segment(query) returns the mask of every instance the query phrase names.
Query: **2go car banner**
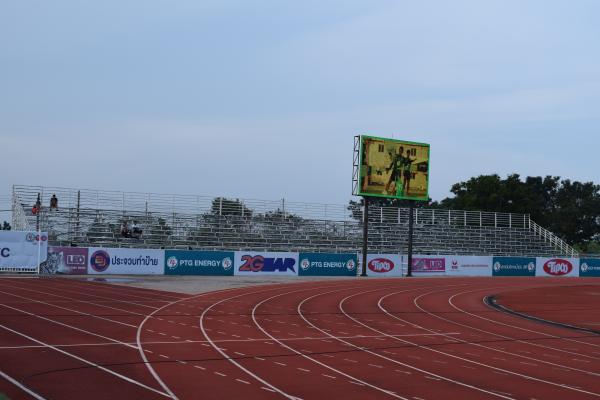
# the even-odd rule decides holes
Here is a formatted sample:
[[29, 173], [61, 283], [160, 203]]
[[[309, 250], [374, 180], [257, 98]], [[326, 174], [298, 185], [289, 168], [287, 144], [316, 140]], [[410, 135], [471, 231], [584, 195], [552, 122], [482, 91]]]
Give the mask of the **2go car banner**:
[[387, 277], [394, 276], [398, 277], [403, 275], [402, 270], [402, 256], [398, 254], [367, 254], [367, 276], [374, 276]]
[[357, 253], [300, 253], [299, 258], [300, 262], [299, 275], [304, 276], [356, 276], [357, 272]]
[[284, 252], [264, 252], [242, 251], [235, 251], [234, 275], [239, 275], [252, 276], [263, 275], [298, 276], [298, 253]]
[[0, 271], [20, 271], [35, 272], [42, 261], [46, 261], [48, 245], [48, 236], [46, 232], [8, 231], [0, 231]]
[[164, 250], [117, 248], [89, 248], [89, 253], [88, 274], [164, 274]]
[[233, 275], [233, 267], [234, 251], [187, 251], [167, 250], [165, 253], [165, 267], [164, 271], [165, 275], [213, 275], [228, 276]]
[[446, 262], [446, 275], [451, 276], [492, 276], [492, 265], [493, 257], [489, 256], [445, 256]]
[[546, 258], [538, 257], [536, 260], [536, 276], [561, 277], [579, 277], [579, 258]]

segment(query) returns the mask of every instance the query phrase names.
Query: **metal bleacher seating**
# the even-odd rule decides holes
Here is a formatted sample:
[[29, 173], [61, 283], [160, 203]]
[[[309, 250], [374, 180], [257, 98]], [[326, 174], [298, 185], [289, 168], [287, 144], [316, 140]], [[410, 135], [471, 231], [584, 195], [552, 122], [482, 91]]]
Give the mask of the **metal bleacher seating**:
[[[51, 244], [97, 247], [134, 247], [219, 250], [358, 252], [362, 246], [362, 225], [345, 206], [281, 201], [245, 200], [216, 197], [155, 194], [14, 185], [13, 190], [13, 229], [48, 231]], [[575, 251], [558, 237], [535, 223], [528, 215], [433, 209], [414, 209], [414, 254], [505, 255], [540, 256], [576, 255]], [[408, 209], [371, 206], [369, 210], [369, 251], [383, 253], [400, 253], [406, 251], [408, 232]], [[137, 221], [144, 231], [139, 238], [126, 238], [121, 235], [120, 228], [123, 221]], [[30, 210], [36, 200], [39, 192], [43, 208], [35, 216]], [[55, 193], [59, 200], [59, 206], [53, 209], [49, 207], [49, 198]]]

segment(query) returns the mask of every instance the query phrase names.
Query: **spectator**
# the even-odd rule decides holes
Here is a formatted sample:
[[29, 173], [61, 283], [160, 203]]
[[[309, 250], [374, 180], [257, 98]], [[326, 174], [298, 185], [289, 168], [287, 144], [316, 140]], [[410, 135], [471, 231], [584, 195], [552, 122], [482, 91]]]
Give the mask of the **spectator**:
[[122, 236], [127, 238], [131, 237], [131, 232], [128, 226], [127, 221], [123, 221], [121, 228], [121, 234]]
[[50, 207], [51, 209], [55, 209], [58, 208], [58, 200], [55, 194], [53, 194], [50, 200]]
[[41, 209], [41, 204], [40, 195], [38, 192], [38, 196], [36, 201], [34, 205], [31, 210], [33, 215], [37, 215], [38, 213]]
[[132, 237], [138, 238], [138, 239], [140, 238], [142, 234], [142, 230], [138, 224], [137, 221], [134, 221], [132, 225]]

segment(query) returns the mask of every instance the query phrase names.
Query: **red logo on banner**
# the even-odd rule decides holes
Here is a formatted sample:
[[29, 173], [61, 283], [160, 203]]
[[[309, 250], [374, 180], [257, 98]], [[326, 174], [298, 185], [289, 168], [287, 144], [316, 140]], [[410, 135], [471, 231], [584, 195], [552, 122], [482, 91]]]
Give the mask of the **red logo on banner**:
[[391, 260], [383, 258], [372, 259], [368, 264], [368, 268], [372, 271], [378, 273], [384, 273], [389, 272], [394, 269], [394, 264]]
[[569, 274], [573, 269], [572, 263], [567, 260], [561, 259], [553, 259], [546, 262], [543, 267], [544, 270], [547, 274], [555, 276], [560, 276]]

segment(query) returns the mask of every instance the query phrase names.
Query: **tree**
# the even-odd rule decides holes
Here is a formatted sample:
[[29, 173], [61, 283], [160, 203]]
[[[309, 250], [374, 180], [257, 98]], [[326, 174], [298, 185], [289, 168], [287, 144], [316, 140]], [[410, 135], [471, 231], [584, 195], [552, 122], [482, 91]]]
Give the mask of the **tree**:
[[452, 209], [518, 213], [529, 214], [534, 221], [550, 230], [571, 244], [577, 244], [585, 247], [588, 243], [592, 243], [594, 239], [600, 232], [600, 187], [591, 182], [583, 183], [564, 180], [557, 176], [535, 177], [528, 177], [523, 181], [518, 174], [513, 174], [504, 179], [495, 174], [475, 177], [467, 181], [454, 184], [451, 190], [455, 197], [443, 199], [440, 203], [440, 207]]
[[222, 197], [218, 197], [213, 200], [211, 206], [211, 214], [215, 215], [226, 216], [237, 216], [252, 217], [253, 211], [247, 207], [238, 199], [234, 200], [229, 199]]

